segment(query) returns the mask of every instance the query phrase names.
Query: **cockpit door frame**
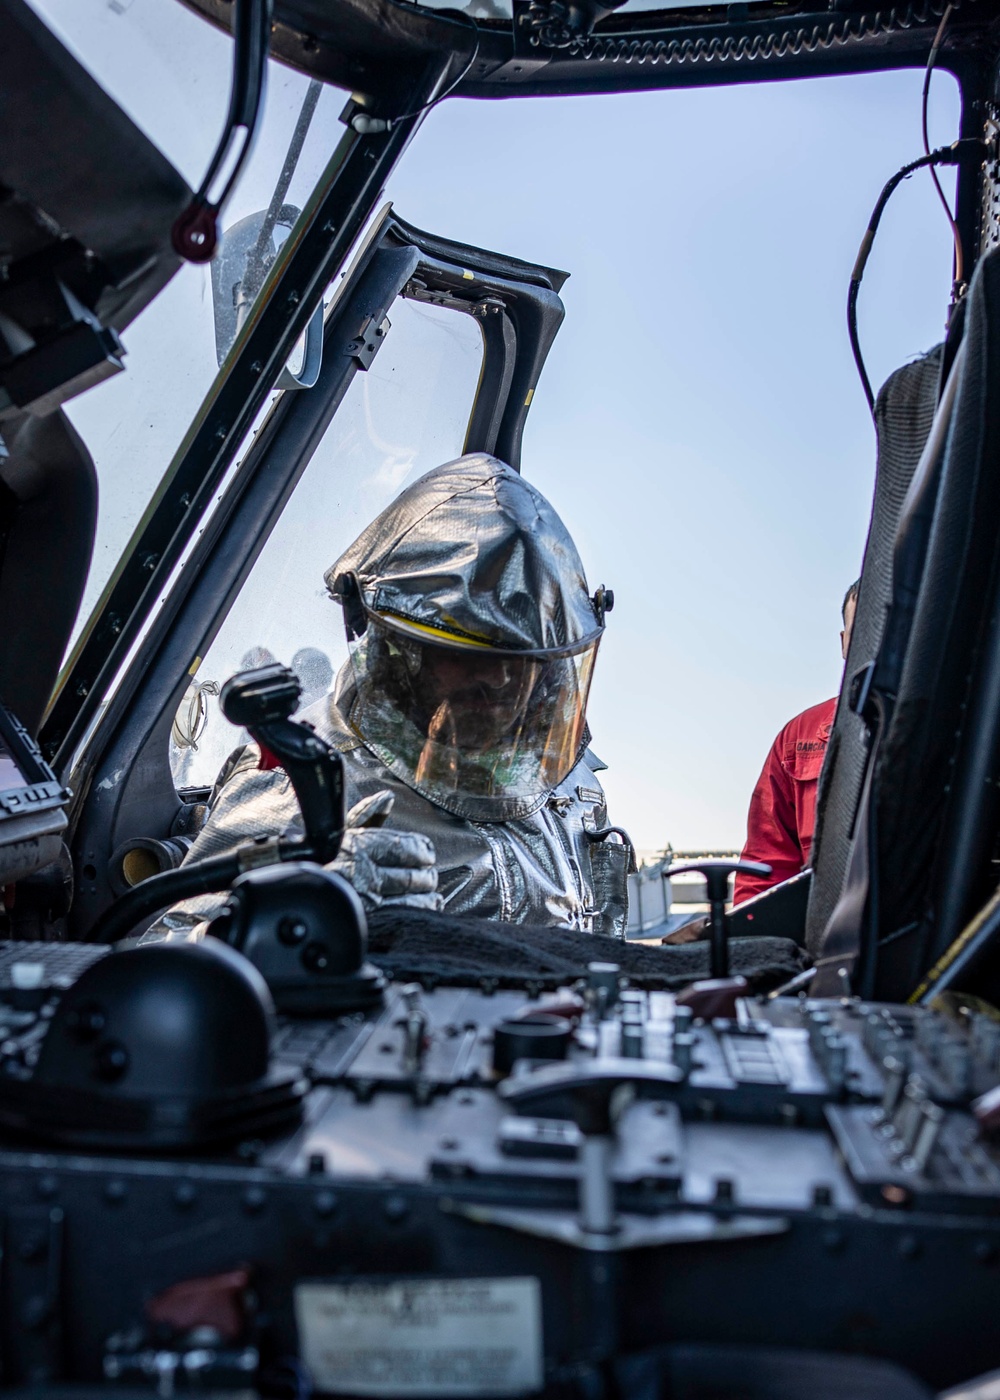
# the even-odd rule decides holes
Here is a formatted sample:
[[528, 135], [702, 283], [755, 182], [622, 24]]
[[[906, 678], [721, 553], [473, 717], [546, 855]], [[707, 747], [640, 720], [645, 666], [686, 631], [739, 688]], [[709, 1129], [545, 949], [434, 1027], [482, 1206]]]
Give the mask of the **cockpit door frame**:
[[73, 770], [72, 784], [77, 796], [71, 823], [77, 894], [72, 917], [72, 936], [82, 938], [115, 893], [108, 872], [113, 851], [133, 836], [166, 836], [184, 820], [183, 806], [171, 778], [168, 759], [168, 733], [185, 686], [214, 639], [356, 374], [364, 373], [393, 302], [400, 296], [446, 305], [479, 321], [484, 333], [484, 357], [464, 450], [493, 452], [518, 467], [522, 431], [538, 377], [565, 312], [558, 295], [566, 274], [424, 234], [403, 222], [387, 206], [339, 286], [325, 318], [323, 367], [314, 389], [279, 396], [221, 500], [204, 521], [201, 534], [119, 682]]

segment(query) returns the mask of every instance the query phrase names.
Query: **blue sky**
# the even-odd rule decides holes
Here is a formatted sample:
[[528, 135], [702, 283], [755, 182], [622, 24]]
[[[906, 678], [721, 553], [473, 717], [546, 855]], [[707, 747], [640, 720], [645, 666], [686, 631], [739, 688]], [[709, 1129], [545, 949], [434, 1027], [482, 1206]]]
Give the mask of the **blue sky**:
[[[920, 72], [592, 98], [446, 103], [431, 114], [389, 184], [399, 214], [423, 228], [567, 269], [567, 316], [533, 400], [521, 466], [561, 511], [581, 548], [591, 582], [614, 586], [617, 600], [598, 665], [590, 707], [595, 749], [610, 765], [606, 780], [615, 818], [630, 827], [640, 847], [740, 844], [750, 792], [768, 747], [787, 718], [834, 693], [840, 684], [839, 605], [860, 566], [874, 477], [874, 434], [849, 351], [844, 321], [847, 283], [869, 214], [885, 179], [920, 151]], [[861, 293], [861, 334], [873, 384], [941, 339], [950, 282], [950, 233], [927, 176], [903, 183], [884, 219]], [[932, 91], [932, 140], [938, 144], [957, 135], [957, 87], [941, 72]]]

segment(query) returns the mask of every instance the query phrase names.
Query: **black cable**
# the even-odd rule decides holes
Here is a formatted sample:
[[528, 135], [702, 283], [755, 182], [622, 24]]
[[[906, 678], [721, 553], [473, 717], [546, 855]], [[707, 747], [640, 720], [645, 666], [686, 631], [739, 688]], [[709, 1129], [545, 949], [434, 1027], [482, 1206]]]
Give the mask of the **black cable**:
[[130, 889], [101, 915], [89, 932], [89, 941], [109, 944], [126, 937], [144, 919], [181, 900], [229, 888], [243, 871], [238, 852], [201, 861], [153, 876]]
[[441, 93], [416, 109], [402, 113], [388, 119], [371, 117], [363, 112], [356, 113], [350, 123], [352, 129], [363, 135], [388, 131], [401, 121], [418, 116], [431, 109], [450, 96], [469, 74], [479, 55], [481, 40], [481, 33], [477, 22], [471, 15], [461, 14], [461, 18], [471, 26], [475, 37], [472, 53], [466, 64], [451, 84]]
[[450, 96], [468, 75], [476, 61], [480, 52], [481, 37], [479, 26], [471, 15], [465, 16], [473, 29], [475, 41], [472, 53], [467, 63], [452, 83], [439, 95], [413, 111], [402, 114], [392, 119], [392, 123], [417, 116], [432, 108]]
[[900, 183], [922, 167], [958, 164], [968, 149], [983, 145], [979, 137], [960, 139], [946, 147], [927, 153], [901, 168], [885, 185], [876, 204], [861, 243], [849, 285], [847, 309], [849, 338], [852, 352], [870, 411], [874, 414], [875, 399], [865, 366], [860, 346], [857, 323], [857, 302], [860, 286], [878, 227], [888, 201]]
[[[960, 230], [936, 171], [932, 165], [930, 174], [950, 227], [954, 243], [953, 272], [953, 300], [957, 300], [962, 293], [964, 281], [964, 254]], [[930, 155], [928, 124], [929, 94], [931, 79], [954, 5], [949, 3], [943, 14], [929, 53], [922, 90], [922, 134], [924, 153]]]
[[[262, 864], [260, 848], [250, 843], [231, 853], [184, 865], [149, 878], [130, 889], [103, 913], [89, 931], [88, 941], [109, 944], [128, 936], [139, 923], [166, 908], [185, 899], [229, 889], [241, 874]], [[328, 843], [325, 850], [318, 852], [311, 841], [296, 839], [280, 840], [271, 855], [271, 862], [314, 861], [332, 857], [329, 851], [338, 849], [343, 830], [337, 830], [334, 848]]]

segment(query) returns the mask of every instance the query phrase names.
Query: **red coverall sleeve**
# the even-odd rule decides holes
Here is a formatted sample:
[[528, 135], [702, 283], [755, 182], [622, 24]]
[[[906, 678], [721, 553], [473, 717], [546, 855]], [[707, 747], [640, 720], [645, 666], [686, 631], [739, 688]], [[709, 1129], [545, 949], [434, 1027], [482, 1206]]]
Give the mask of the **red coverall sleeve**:
[[770, 876], [737, 874], [734, 891], [734, 905], [742, 902], [801, 871], [803, 867], [803, 854], [798, 840], [794, 794], [794, 780], [787, 770], [783, 761], [785, 733], [784, 729], [770, 750], [752, 796], [748, 815], [746, 843], [741, 854], [742, 859], [764, 862], [773, 868]]

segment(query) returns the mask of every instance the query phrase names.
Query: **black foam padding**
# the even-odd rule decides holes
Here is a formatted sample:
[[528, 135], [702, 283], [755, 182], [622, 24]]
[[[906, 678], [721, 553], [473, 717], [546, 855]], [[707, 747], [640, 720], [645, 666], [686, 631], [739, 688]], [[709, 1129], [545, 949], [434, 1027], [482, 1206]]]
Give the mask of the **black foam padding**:
[[[649, 946], [570, 930], [511, 924], [385, 906], [369, 915], [369, 959], [396, 978], [429, 978], [442, 983], [457, 983], [474, 978], [490, 978], [500, 986], [523, 985], [527, 979], [554, 986], [585, 974], [590, 961], [615, 962], [636, 984], [674, 990], [710, 975], [708, 941], [676, 946]], [[746, 977], [754, 990], [765, 990], [789, 980], [810, 964], [806, 954], [790, 940], [767, 937], [749, 937], [730, 940], [730, 972]]]
[[[862, 567], [860, 592], [844, 675], [848, 679], [873, 660], [881, 643], [892, 589], [893, 547], [902, 505], [931, 428], [937, 404], [943, 345], [898, 370], [886, 381], [876, 401], [877, 461], [872, 510]], [[849, 709], [845, 687], [840, 696], [820, 779], [812, 860], [814, 872], [806, 921], [806, 946], [817, 950], [841, 891], [851, 849], [853, 830], [867, 756], [867, 738], [862, 720]]]

